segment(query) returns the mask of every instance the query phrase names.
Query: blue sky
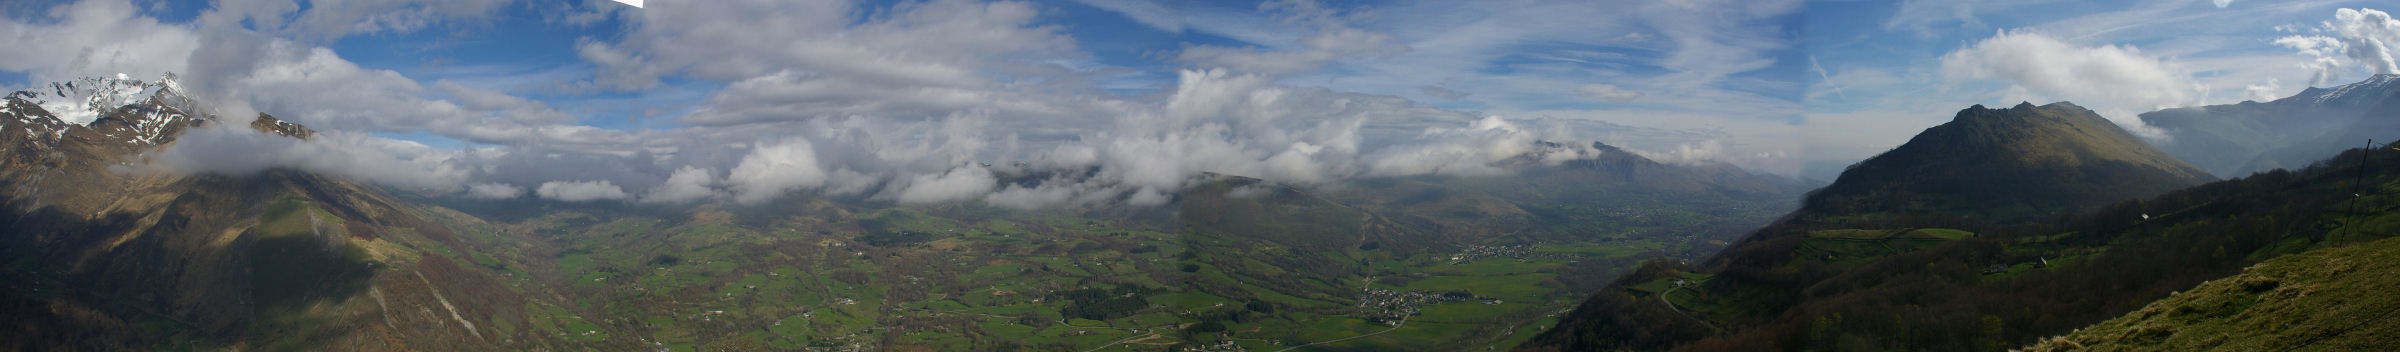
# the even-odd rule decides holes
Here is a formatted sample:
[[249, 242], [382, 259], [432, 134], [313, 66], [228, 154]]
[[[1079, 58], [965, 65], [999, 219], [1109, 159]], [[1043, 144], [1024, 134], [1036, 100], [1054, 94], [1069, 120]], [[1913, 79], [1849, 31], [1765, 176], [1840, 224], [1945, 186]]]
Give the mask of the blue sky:
[[[1607, 1], [1191, 1], [1171, 0], [701, 1], [653, 0], [640, 9], [602, 0], [404, 0], [367, 2], [82, 0], [0, 5], [0, 41], [25, 50], [0, 55], [0, 87], [122, 72], [150, 78], [171, 71], [231, 116], [257, 110], [349, 137], [316, 155], [371, 155], [408, 166], [401, 170], [336, 170], [428, 192], [494, 198], [527, 196], [628, 200], [756, 199], [788, 192], [812, 192], [904, 201], [961, 201], [1039, 205], [1143, 200], [1202, 170], [1244, 174], [1300, 184], [1337, 183], [1346, 178], [1429, 173], [1486, 174], [1492, 159], [1529, 152], [1559, 159], [1590, 157], [1589, 151], [1538, 151], [1511, 143], [1534, 140], [1602, 141], [1675, 163], [1727, 162], [1765, 172], [1828, 179], [1842, 166], [1889, 148], [1968, 105], [2072, 100], [2140, 132], [2132, 115], [2155, 109], [2290, 95], [2310, 85], [2355, 82], [2379, 65], [2325, 46], [2387, 39], [2336, 12], [2382, 5], [2363, 1]], [[993, 174], [1028, 171], [978, 165], [993, 161], [1112, 170], [1092, 179], [1062, 180], [1058, 187], [1016, 190], [989, 182]], [[586, 189], [602, 197], [553, 196]]]

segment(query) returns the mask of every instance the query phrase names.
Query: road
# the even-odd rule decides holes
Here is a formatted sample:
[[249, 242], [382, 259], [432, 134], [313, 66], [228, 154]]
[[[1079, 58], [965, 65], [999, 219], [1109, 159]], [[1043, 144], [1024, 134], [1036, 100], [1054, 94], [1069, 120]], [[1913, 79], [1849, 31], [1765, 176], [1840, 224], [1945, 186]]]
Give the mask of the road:
[[1692, 314], [1688, 312], [1682, 311], [1674, 305], [1668, 297], [1671, 293], [1683, 287], [1677, 286], [1658, 294], [1661, 302], [1668, 306], [1671, 310], [1701, 323], [1718, 332], [1719, 336], [1723, 334], [1723, 329], [1716, 326], [1706, 320]]

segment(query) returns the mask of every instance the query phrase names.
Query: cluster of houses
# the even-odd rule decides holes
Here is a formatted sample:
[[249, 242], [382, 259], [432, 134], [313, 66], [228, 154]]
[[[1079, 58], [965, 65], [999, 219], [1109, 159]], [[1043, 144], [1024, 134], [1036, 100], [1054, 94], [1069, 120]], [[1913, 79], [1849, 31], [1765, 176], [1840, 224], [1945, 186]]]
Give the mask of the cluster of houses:
[[1538, 258], [1561, 259], [1568, 260], [1581, 259], [1576, 255], [1565, 253], [1547, 253], [1538, 251], [1542, 247], [1538, 244], [1520, 244], [1518, 245], [1470, 245], [1448, 258], [1453, 265], [1467, 263], [1482, 259], [1499, 257], [1512, 258], [1521, 261]]
[[1368, 288], [1361, 291], [1357, 305], [1362, 319], [1395, 326], [1406, 317], [1414, 315], [1426, 304], [1475, 300], [1476, 296], [1459, 292], [1399, 291], [1374, 288]]

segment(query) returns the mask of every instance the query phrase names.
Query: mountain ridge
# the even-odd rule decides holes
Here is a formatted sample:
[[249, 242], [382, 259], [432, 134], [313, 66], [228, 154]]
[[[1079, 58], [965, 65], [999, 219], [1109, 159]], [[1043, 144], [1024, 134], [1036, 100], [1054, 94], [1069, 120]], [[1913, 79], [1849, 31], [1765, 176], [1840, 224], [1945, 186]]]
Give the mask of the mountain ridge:
[[[1985, 233], [2010, 224], [2037, 223], [2127, 200], [2148, 197], [2214, 179], [2203, 171], [2174, 159], [2093, 112], [2066, 102], [2037, 106], [2027, 102], [2001, 110], [1977, 105], [1960, 110], [1950, 122], [1929, 128], [1898, 147], [1852, 166], [1830, 185], [1810, 193], [1800, 208], [1775, 223], [1759, 228], [1698, 266], [1654, 261], [1608, 285], [1520, 350], [1668, 349], [1714, 336], [1736, 336], [1750, 328], [1786, 326], [1787, 308], [1808, 307], [1809, 300], [1843, 292], [1826, 286], [1879, 282], [1883, 276], [1848, 273], [1853, 270], [1884, 270], [1875, 263], [1942, 248], [1988, 248]], [[1661, 301], [1676, 301], [1673, 307], [1657, 306]]]
[[2160, 144], [2160, 148], [2219, 177], [2232, 177], [2279, 168], [2299, 168], [2323, 156], [2353, 147], [2370, 138], [2389, 138], [2400, 133], [2400, 121], [2393, 121], [2392, 116], [2400, 116], [2400, 74], [2378, 74], [2361, 81], [2332, 87], [2311, 87], [2291, 96], [2265, 102], [2247, 101], [2239, 103], [2168, 109], [2141, 114], [2138, 119], [2164, 132], [2169, 137]]
[[1849, 167], [1830, 185], [1813, 193], [1803, 202], [1803, 220], [1868, 213], [1941, 214], [1975, 215], [1997, 222], [2016, 221], [2076, 211], [2119, 200], [2135, 198], [2214, 180], [2212, 176], [2159, 150], [2089, 110], [2064, 101], [2036, 107], [2028, 102], [2004, 109], [1991, 109], [1978, 104], [1957, 112], [1952, 121], [1926, 129], [1902, 145]]

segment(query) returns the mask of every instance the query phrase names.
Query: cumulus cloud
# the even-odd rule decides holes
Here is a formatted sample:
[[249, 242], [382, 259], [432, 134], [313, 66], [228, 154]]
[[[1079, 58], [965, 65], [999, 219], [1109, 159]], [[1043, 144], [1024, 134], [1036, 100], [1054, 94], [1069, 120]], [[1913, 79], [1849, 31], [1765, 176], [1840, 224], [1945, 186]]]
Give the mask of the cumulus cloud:
[[2278, 38], [2274, 43], [2294, 50], [2311, 59], [2301, 65], [2313, 71], [2310, 86], [2323, 86], [2343, 84], [2343, 74], [2349, 70], [2362, 69], [2374, 74], [2389, 74], [2400, 73], [2400, 62], [2396, 62], [2394, 50], [2400, 48], [2400, 21], [2379, 9], [2336, 9], [2334, 20], [2323, 22], [2311, 31], [2322, 35], [2295, 35]]
[[629, 198], [629, 194], [609, 181], [601, 180], [597, 181], [555, 181], [543, 183], [534, 193], [541, 198], [567, 202], [583, 202], [601, 200], [620, 200]]
[[1641, 97], [1644, 93], [1606, 84], [1586, 84], [1577, 88], [1576, 93], [1580, 96], [1615, 104], [1624, 104]]
[[641, 202], [656, 203], [681, 204], [707, 199], [715, 196], [719, 193], [712, 188], [716, 182], [712, 173], [709, 169], [687, 166], [677, 170], [662, 184], [653, 188], [641, 197]]
[[739, 165], [730, 170], [726, 183], [733, 189], [735, 200], [745, 204], [760, 204], [781, 196], [787, 191], [816, 188], [823, 185], [829, 176], [818, 164], [813, 146], [807, 140], [794, 138], [774, 144], [755, 144], [752, 153], [742, 159]]
[[[2067, 43], [2043, 34], [2026, 31], [2001, 31], [1994, 36], [1941, 57], [1942, 73], [1951, 78], [1998, 80], [2012, 84], [2012, 89], [2078, 102], [2102, 111], [2144, 111], [2199, 103], [2198, 85], [2174, 63], [2144, 54], [2134, 47], [2113, 45], [2085, 46]], [[2164, 138], [2163, 132], [2149, 127], [2129, 113], [2107, 115], [2111, 120], [2131, 131], [2153, 139]]]
[[912, 180], [897, 196], [897, 200], [903, 203], [933, 203], [948, 202], [972, 199], [989, 193], [996, 185], [997, 181], [987, 169], [970, 166], [950, 170], [939, 174], [924, 174], [915, 176]]
[[1529, 155], [1546, 164], [1555, 165], [1571, 160], [1599, 156], [1600, 152], [1587, 145], [1569, 144], [1546, 149], [1539, 142], [1545, 138], [1499, 116], [1487, 116], [1462, 128], [1434, 127], [1427, 129], [1418, 137], [1431, 143], [1395, 147], [1377, 152], [1367, 158], [1368, 175], [1397, 176], [1428, 174], [1443, 175], [1484, 176], [1508, 173], [1500, 164], [1510, 159]]
[[82, 77], [124, 72], [139, 77], [157, 77], [164, 73], [185, 71], [185, 58], [200, 47], [200, 36], [181, 26], [161, 23], [155, 19], [141, 16], [133, 5], [123, 0], [110, 1], [83, 1], [50, 9], [47, 23], [26, 22], [13, 19], [0, 19], [0, 47], [12, 48], [0, 52], [0, 70], [24, 72], [35, 82], [60, 82]]
[[2345, 9], [2337, 9], [2334, 21], [2326, 23], [2326, 27], [2336, 34], [2346, 49], [2343, 53], [2375, 74], [2391, 74], [2400, 73], [2400, 63], [2395, 63], [2393, 50], [2400, 45], [2400, 22], [2385, 12], [2373, 9]]

